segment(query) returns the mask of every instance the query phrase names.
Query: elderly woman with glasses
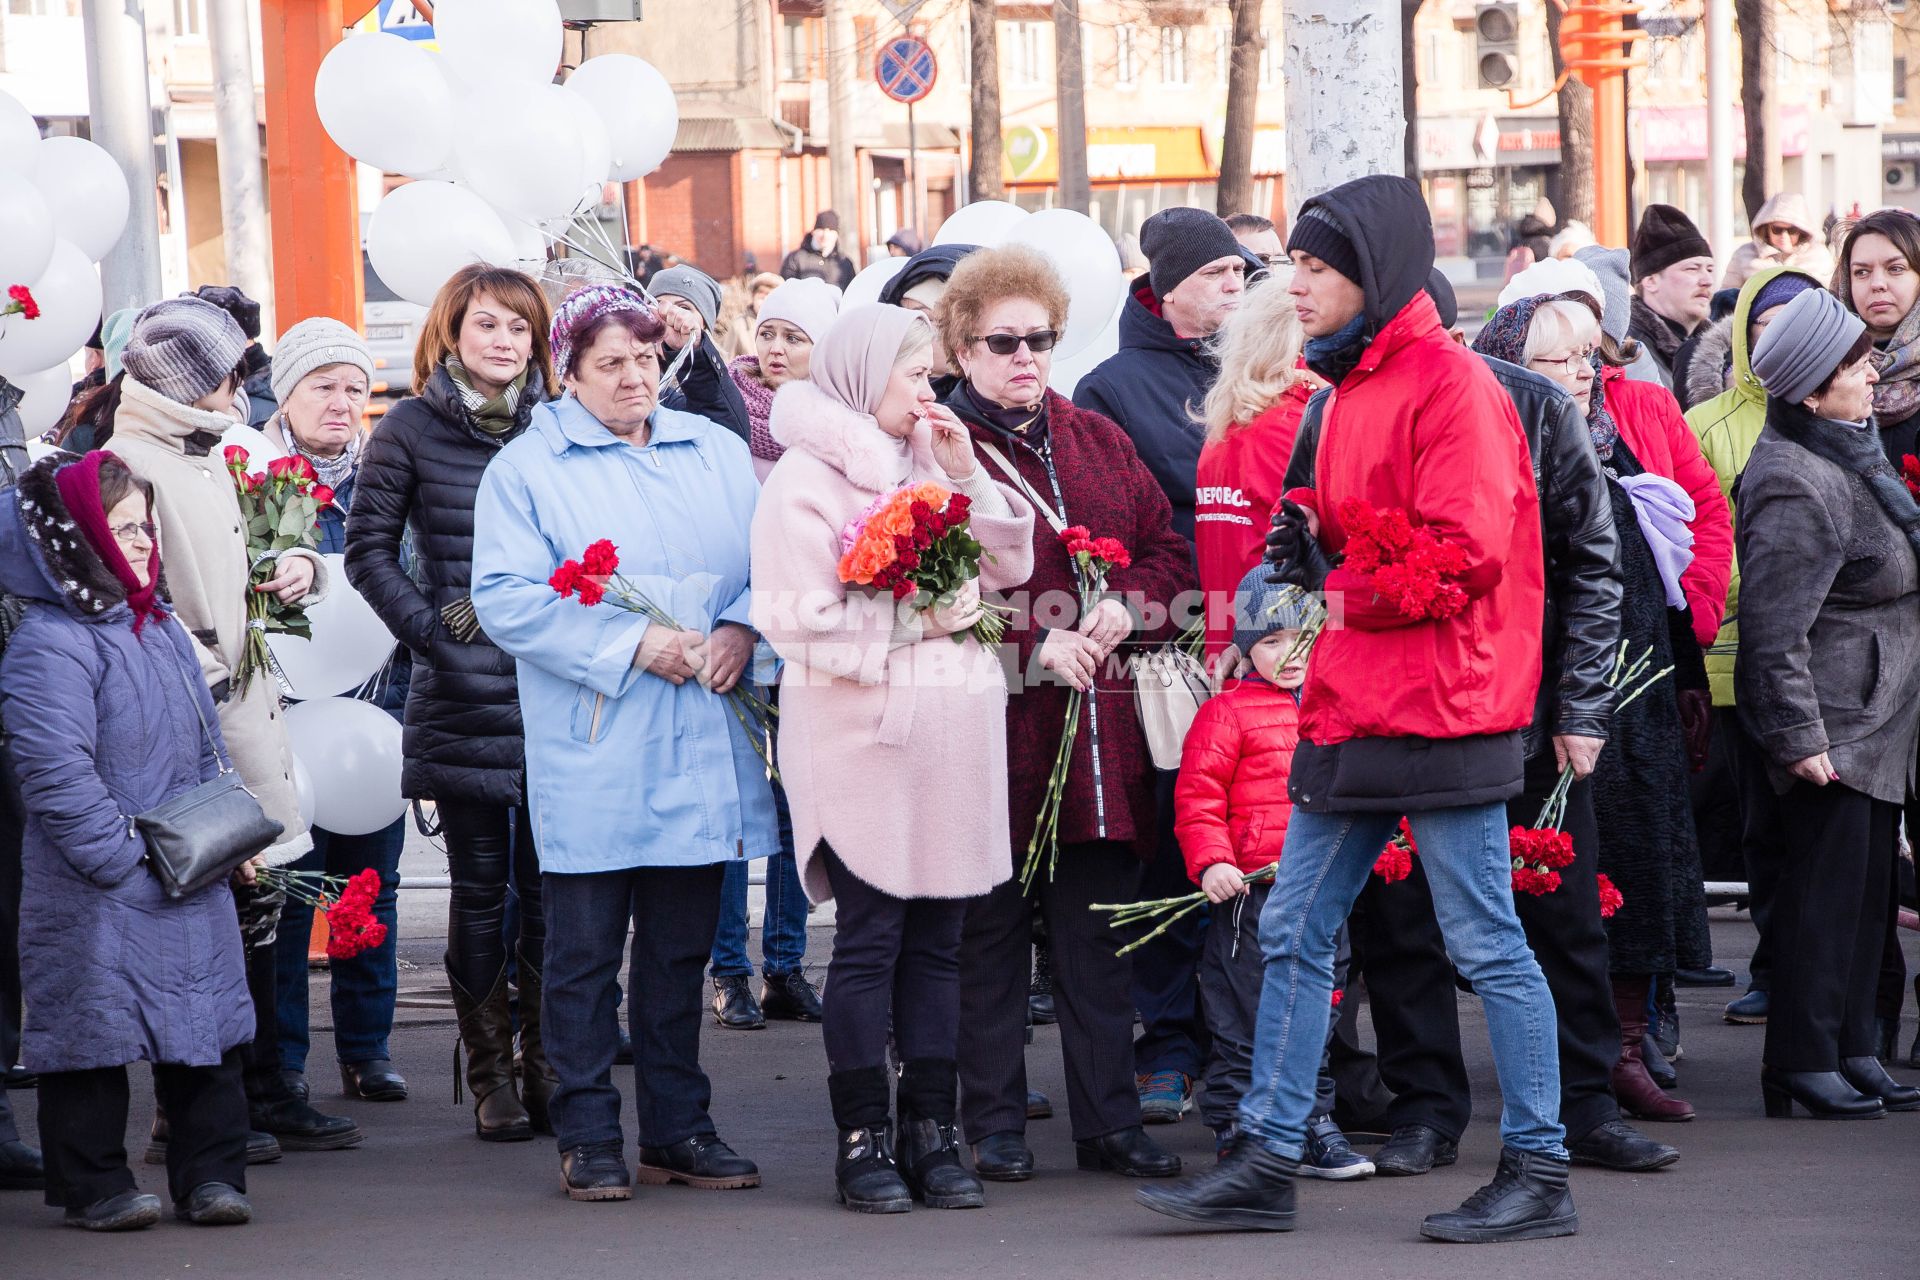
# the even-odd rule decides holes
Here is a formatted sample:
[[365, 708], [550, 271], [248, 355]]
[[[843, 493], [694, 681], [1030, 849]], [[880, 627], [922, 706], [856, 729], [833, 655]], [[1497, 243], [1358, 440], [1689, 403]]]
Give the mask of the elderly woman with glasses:
[[1612, 1082], [1622, 1110], [1643, 1120], [1691, 1120], [1694, 1109], [1656, 1086], [1642, 1057], [1651, 982], [1674, 969], [1700, 967], [1711, 958], [1697, 909], [1702, 880], [1689, 796], [1690, 765], [1704, 757], [1709, 704], [1703, 650], [1717, 632], [1730, 573], [1731, 528], [1727, 502], [1670, 392], [1653, 384], [1630, 381], [1599, 357], [1601, 300], [1595, 290], [1524, 298], [1503, 307], [1475, 340], [1475, 350], [1551, 377], [1582, 407], [1612, 502], [1623, 583], [1621, 634], [1629, 661], [1650, 653], [1649, 672], [1673, 672], [1618, 713], [1591, 779], [1599, 829], [1599, 867], [1625, 898], [1608, 922], [1610, 965], [1622, 1043]]

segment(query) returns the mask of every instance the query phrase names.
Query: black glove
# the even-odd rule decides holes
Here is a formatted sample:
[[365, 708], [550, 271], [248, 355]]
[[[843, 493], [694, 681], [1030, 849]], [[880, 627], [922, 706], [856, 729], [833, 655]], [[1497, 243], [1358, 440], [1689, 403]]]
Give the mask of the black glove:
[[1692, 771], [1698, 773], [1705, 769], [1710, 749], [1712, 704], [1709, 689], [1682, 689], [1677, 692], [1678, 708], [1683, 729], [1683, 735]]
[[231, 683], [229, 679], [223, 679], [210, 687], [210, 695], [213, 702], [217, 705], [226, 703], [229, 699], [231, 691]]
[[1306, 512], [1295, 502], [1284, 499], [1273, 514], [1270, 529], [1266, 537], [1266, 561], [1275, 570], [1266, 577], [1269, 583], [1289, 583], [1307, 590], [1319, 590], [1333, 567], [1320, 548], [1316, 538], [1309, 532]]

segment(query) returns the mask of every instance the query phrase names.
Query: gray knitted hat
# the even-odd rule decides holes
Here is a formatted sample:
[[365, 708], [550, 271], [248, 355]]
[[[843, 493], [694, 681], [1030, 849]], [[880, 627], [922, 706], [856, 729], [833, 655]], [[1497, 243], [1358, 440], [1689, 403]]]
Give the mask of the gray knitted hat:
[[653, 296], [670, 295], [685, 299], [693, 304], [702, 316], [709, 331], [715, 326], [722, 297], [721, 287], [713, 278], [691, 266], [681, 265], [656, 273], [648, 284], [648, 290]]
[[249, 341], [231, 313], [198, 297], [179, 297], [158, 302], [140, 312], [121, 358], [124, 371], [134, 380], [180, 404], [190, 405], [216, 390], [237, 369]]
[[1865, 329], [1864, 323], [1830, 293], [1821, 289], [1807, 289], [1794, 298], [1766, 328], [1751, 357], [1752, 371], [1771, 396], [1796, 404], [1809, 397], [1837, 368]]
[[1273, 568], [1263, 562], [1247, 573], [1236, 590], [1234, 602], [1234, 644], [1243, 655], [1249, 655], [1256, 644], [1276, 631], [1304, 629], [1320, 609], [1317, 602], [1295, 585], [1271, 583], [1266, 580]]
[[1624, 341], [1629, 333], [1631, 321], [1630, 255], [1627, 250], [1594, 245], [1577, 250], [1574, 255], [1575, 260], [1588, 266], [1598, 278], [1604, 292], [1602, 327], [1604, 333], [1617, 342]]
[[1150, 265], [1150, 286], [1155, 297], [1163, 299], [1182, 282], [1204, 266], [1221, 258], [1237, 256], [1240, 246], [1232, 231], [1223, 220], [1206, 210], [1188, 207], [1173, 207], [1154, 214], [1142, 224], [1139, 235], [1141, 248]]
[[373, 357], [361, 335], [349, 326], [329, 317], [312, 317], [294, 324], [279, 338], [274, 351], [270, 380], [275, 399], [283, 405], [301, 380], [314, 370], [337, 364], [352, 364], [362, 369], [371, 384], [375, 373]]

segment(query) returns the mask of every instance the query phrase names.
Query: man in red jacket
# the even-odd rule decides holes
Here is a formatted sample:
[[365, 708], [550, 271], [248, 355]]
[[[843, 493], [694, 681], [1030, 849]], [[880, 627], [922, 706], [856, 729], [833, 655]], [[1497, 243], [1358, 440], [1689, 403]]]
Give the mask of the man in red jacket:
[[[1428, 1238], [1476, 1242], [1572, 1235], [1577, 1229], [1559, 1109], [1558, 1049], [1552, 998], [1513, 909], [1506, 801], [1523, 787], [1522, 729], [1530, 722], [1541, 666], [1544, 573], [1538, 501], [1526, 441], [1511, 401], [1481, 360], [1450, 340], [1424, 287], [1433, 262], [1430, 216], [1412, 181], [1369, 175], [1306, 202], [1288, 245], [1296, 266], [1292, 285], [1311, 367], [1334, 386], [1316, 456], [1317, 491], [1299, 495], [1319, 516], [1317, 546], [1299, 505], [1284, 506], [1268, 545], [1281, 577], [1324, 587], [1331, 621], [1314, 649], [1303, 700], [1302, 734], [1289, 784], [1295, 814], [1259, 930], [1267, 967], [1255, 1039], [1254, 1084], [1239, 1109], [1242, 1139], [1228, 1160], [1182, 1183], [1138, 1193], [1148, 1208], [1190, 1221], [1277, 1231], [1293, 1227], [1294, 1189], [1331, 1009], [1335, 936], [1402, 813], [1410, 823], [1451, 956], [1484, 1002], [1504, 1103], [1501, 1158], [1492, 1182], [1455, 1211], [1428, 1216], [1421, 1229]], [[1394, 512], [1446, 548], [1441, 579], [1427, 586], [1346, 554], [1368, 517]]]

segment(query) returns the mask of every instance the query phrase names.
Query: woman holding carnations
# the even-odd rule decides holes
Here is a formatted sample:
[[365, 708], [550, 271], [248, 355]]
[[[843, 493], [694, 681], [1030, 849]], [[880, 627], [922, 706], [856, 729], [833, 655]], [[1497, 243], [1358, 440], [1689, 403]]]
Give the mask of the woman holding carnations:
[[[279, 337], [270, 371], [275, 410], [261, 430], [272, 441], [313, 469], [323, 501], [316, 530], [318, 551], [338, 555], [346, 546], [346, 527], [364, 442], [364, 413], [375, 368], [371, 353], [357, 331], [337, 320], [319, 316], [298, 322]], [[373, 915], [386, 929], [385, 942], [350, 958], [332, 960], [328, 972], [337, 1058], [345, 1096], [377, 1101], [398, 1101], [407, 1098], [407, 1081], [393, 1068], [388, 1047], [397, 990], [397, 887], [406, 820], [404, 815], [380, 831], [355, 836], [313, 828], [313, 848], [293, 864], [294, 869], [347, 878], [370, 868], [380, 877]], [[277, 945], [277, 1031], [282, 1069], [294, 1091], [305, 1094], [309, 1039], [307, 954], [313, 906], [296, 898], [288, 898]], [[405, 703], [406, 668], [381, 683], [382, 706], [397, 716]]]
[[[414, 359], [413, 396], [394, 404], [368, 439], [355, 474], [345, 553], [347, 577], [413, 658], [404, 719], [403, 795], [435, 802], [451, 878], [446, 966], [466, 1059], [465, 1082], [473, 1097], [476, 1135], [484, 1141], [520, 1141], [548, 1128], [547, 1103], [556, 1085], [544, 1047], [541, 997], [545, 930], [537, 842], [527, 803], [522, 727], [513, 660], [479, 624], [471, 597], [475, 497], [484, 471], [506, 444], [522, 435], [553, 383], [548, 333], [551, 311], [538, 283], [518, 271], [475, 265], [460, 269], [442, 287], [426, 317]], [[507, 944], [502, 934], [509, 883], [518, 895], [517, 1019], [520, 1030], [519, 1089], [515, 1086], [514, 1011], [509, 1005]], [[401, 567], [402, 540], [411, 540], [412, 571]]]
[[1649, 672], [1674, 671], [1616, 713], [1591, 777], [1598, 824], [1598, 867], [1625, 899], [1607, 921], [1609, 965], [1621, 1040], [1612, 1086], [1622, 1110], [1643, 1120], [1685, 1121], [1694, 1116], [1690, 1104], [1665, 1094], [1650, 1076], [1643, 1056], [1650, 986], [1655, 976], [1697, 963], [1706, 941], [1695, 936], [1701, 873], [1688, 792], [1689, 750], [1704, 748], [1706, 683], [1703, 648], [1717, 632], [1730, 570], [1731, 528], [1725, 500], [1671, 394], [1654, 384], [1630, 383], [1598, 354], [1600, 299], [1581, 292], [1521, 299], [1501, 309], [1474, 342], [1477, 351], [1527, 368], [1557, 381], [1583, 410], [1612, 503], [1623, 588], [1620, 635], [1629, 664], [1650, 653]]
[[[823, 1005], [830, 1097], [840, 1140], [835, 1170], [839, 1199], [855, 1212], [904, 1212], [915, 1198], [942, 1209], [979, 1206], [983, 1190], [960, 1162], [955, 1125], [956, 1061], [959, 1055], [961, 938], [968, 902], [1008, 882], [1013, 870], [1007, 830], [1005, 684], [997, 652], [980, 644], [981, 590], [1009, 590], [1024, 581], [1031, 567], [1032, 507], [976, 461], [964, 428], [932, 393], [933, 330], [926, 320], [898, 307], [874, 305], [846, 312], [812, 354], [810, 378], [785, 384], [775, 398], [770, 431], [785, 452], [768, 478], [753, 528], [754, 621], [782, 659], [779, 762], [791, 803], [803, 881], [810, 899], [836, 902], [836, 931]], [[980, 546], [979, 577], [932, 599], [884, 587], [891, 571], [867, 525], [910, 514], [914, 496], [928, 504], [922, 518], [945, 520], [965, 498], [968, 531]], [[901, 1059], [896, 1120], [890, 1120], [889, 1035]], [[968, 804], [952, 802], [958, 784], [969, 789]]]
[[568, 395], [535, 411], [526, 433], [499, 451], [482, 479], [475, 507], [472, 597], [480, 625], [519, 666], [518, 700], [526, 729], [527, 788], [549, 929], [543, 995], [545, 1047], [558, 1083], [550, 1105], [567, 1194], [578, 1201], [630, 1198], [620, 1119], [621, 1095], [610, 1079], [618, 1046], [618, 966], [631, 926], [634, 940], [627, 986], [640, 1135], [638, 1182], [724, 1189], [758, 1186], [759, 1170], [717, 1137], [698, 1055], [704, 969], [714, 936], [726, 866], [776, 852], [773, 803], [761, 754], [765, 732], [733, 697], [754, 653], [748, 594], [748, 534], [759, 490], [745, 441], [705, 418], [656, 406], [664, 325], [650, 301], [622, 288], [594, 285], [566, 298], [553, 319], [552, 351]]
[[[1033, 1157], [1023, 1138], [1027, 1121], [1024, 1046], [1035, 899], [1047, 922], [1072, 1124], [1079, 1167], [1142, 1176], [1174, 1176], [1180, 1162], [1144, 1134], [1133, 1072], [1130, 961], [1115, 954], [1126, 941], [1090, 903], [1129, 901], [1158, 842], [1154, 774], [1120, 645], [1164, 643], [1179, 629], [1172, 607], [1196, 585], [1190, 548], [1172, 528], [1169, 502], [1119, 426], [1047, 389], [1053, 347], [1067, 320], [1068, 294], [1052, 264], [1031, 249], [1008, 247], [974, 252], [954, 268], [942, 306], [943, 342], [963, 377], [945, 403], [967, 426], [982, 470], [1019, 491], [1034, 506], [1033, 567], [1004, 642], [1018, 675], [1007, 709], [1009, 826], [1017, 868], [1039, 856], [1030, 889], [1016, 877], [970, 905], [962, 945], [962, 1119], [982, 1178], [1020, 1182], [1033, 1174]], [[1086, 558], [1063, 543], [1062, 532], [1119, 542], [1131, 564], [1112, 570], [1089, 609], [1080, 603], [1098, 587]], [[1061, 770], [1056, 768], [1070, 705], [1078, 701], [1077, 728]], [[1059, 776], [1057, 827], [1038, 822]]]

